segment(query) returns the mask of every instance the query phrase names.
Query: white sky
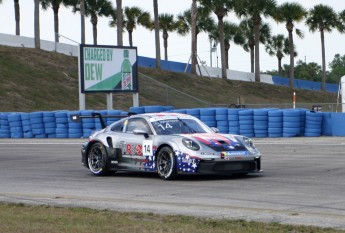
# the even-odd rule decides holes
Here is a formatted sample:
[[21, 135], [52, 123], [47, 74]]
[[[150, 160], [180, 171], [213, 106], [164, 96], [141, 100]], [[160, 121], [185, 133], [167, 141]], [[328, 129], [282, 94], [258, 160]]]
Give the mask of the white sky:
[[[315, 62], [321, 65], [321, 45], [319, 32], [312, 33], [305, 27], [304, 22], [296, 25], [296, 27], [302, 30], [305, 35], [304, 39], [300, 39], [295, 36], [294, 40], [297, 48], [298, 56], [295, 60], [301, 60], [309, 62]], [[191, 48], [190, 35], [182, 37], [174, 33], [170, 33], [168, 41], [168, 58], [172, 61], [186, 62], [189, 60]], [[70, 8], [61, 7], [59, 12], [60, 24], [60, 34], [75, 41], [80, 41], [80, 18], [79, 14], [74, 14]], [[155, 57], [155, 52], [154, 31], [151, 32], [139, 26], [133, 33], [133, 44], [138, 47], [138, 55], [150, 57]], [[34, 7], [33, 0], [20, 0], [20, 24], [21, 36], [34, 37], [34, 16], [33, 18]], [[14, 4], [12, 0], [4, 0], [0, 7], [0, 33], [11, 34], [15, 34]], [[250, 62], [249, 53], [245, 52], [242, 47], [232, 44], [230, 49], [229, 60], [229, 69], [250, 72]], [[331, 33], [325, 33], [326, 49], [326, 63], [331, 62], [335, 54], [345, 55], [345, 47], [342, 43], [345, 37], [345, 34], [341, 35], [335, 30]], [[116, 45], [116, 28], [111, 28], [108, 26], [109, 18], [99, 18], [98, 25], [98, 45]], [[158, 0], [159, 13], [171, 13], [176, 15], [190, 8], [192, 0]], [[53, 10], [40, 11], [40, 25], [41, 39], [54, 41]], [[326, 4], [332, 7], [335, 11], [339, 12], [345, 9], [345, 1], [341, 0], [313, 0], [303, 1], [277, 0], [278, 5], [285, 2], [298, 2], [308, 9], [312, 8], [315, 4]], [[198, 54], [201, 60], [205, 61], [207, 65], [210, 65], [210, 43], [206, 34], [201, 32], [198, 37]], [[260, 45], [261, 71], [277, 69], [277, 59], [268, 55], [264, 50], [264, 46]], [[153, 0], [123, 0], [123, 7], [128, 6], [138, 6], [145, 10], [150, 11], [153, 17]], [[287, 31], [284, 24], [278, 24], [270, 20], [265, 20], [271, 24], [273, 36], [280, 33], [287, 37]], [[90, 18], [86, 18], [86, 43], [91, 44], [93, 43]], [[231, 15], [225, 19], [237, 23], [241, 20]], [[124, 32], [124, 45], [128, 45], [128, 34]], [[61, 37], [59, 42], [72, 44], [74, 43]], [[164, 58], [163, 41], [161, 38], [161, 57]], [[213, 53], [212, 60], [213, 66], [216, 66], [216, 54]], [[283, 64], [289, 64], [289, 57], [284, 57]], [[220, 53], [218, 50], [219, 62], [220, 66]], [[111, 2], [116, 6], [115, 0]]]

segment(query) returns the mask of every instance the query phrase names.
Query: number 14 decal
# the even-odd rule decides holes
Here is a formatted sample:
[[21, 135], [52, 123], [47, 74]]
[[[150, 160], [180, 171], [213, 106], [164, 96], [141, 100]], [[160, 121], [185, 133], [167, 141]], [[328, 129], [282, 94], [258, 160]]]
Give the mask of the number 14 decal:
[[153, 150], [152, 145], [153, 141], [151, 140], [145, 140], [144, 139], [142, 148], [143, 150], [143, 156], [152, 156], [153, 154]]

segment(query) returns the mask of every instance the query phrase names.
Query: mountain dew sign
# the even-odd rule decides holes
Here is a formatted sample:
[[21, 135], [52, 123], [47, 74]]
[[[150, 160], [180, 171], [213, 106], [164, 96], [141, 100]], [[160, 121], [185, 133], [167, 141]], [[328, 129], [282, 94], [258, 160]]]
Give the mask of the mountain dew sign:
[[135, 47], [98, 46], [90, 45], [80, 45], [80, 61], [81, 93], [99, 92], [138, 92], [137, 67], [137, 48]]

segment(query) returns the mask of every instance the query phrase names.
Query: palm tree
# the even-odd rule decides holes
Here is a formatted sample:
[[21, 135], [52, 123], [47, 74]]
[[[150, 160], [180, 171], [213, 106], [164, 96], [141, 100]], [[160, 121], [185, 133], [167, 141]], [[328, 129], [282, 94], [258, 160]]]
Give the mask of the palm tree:
[[[238, 45], [242, 45], [245, 43], [245, 39], [238, 25], [225, 21], [224, 24], [224, 39], [225, 51], [226, 65], [226, 69], [229, 69], [229, 57], [230, 43], [233, 42]], [[214, 24], [214, 29], [209, 32], [209, 38], [212, 42], [212, 40], [219, 42], [219, 34], [217, 29], [215, 25]]]
[[34, 0], [34, 30], [35, 44], [35, 48], [40, 48], [40, 31], [39, 16], [39, 0]]
[[172, 14], [164, 13], [159, 15], [159, 24], [160, 28], [163, 32], [163, 35], [162, 35], [164, 43], [165, 56], [165, 60], [168, 60], [168, 52], [167, 50], [168, 46], [168, 42], [169, 32], [172, 32], [177, 30], [177, 24], [175, 20], [174, 19], [174, 15]]
[[[277, 22], [281, 23], [285, 23], [289, 36], [289, 40], [290, 60], [290, 69], [289, 73], [290, 79], [290, 87], [293, 88], [294, 86], [294, 45], [293, 38], [294, 22], [300, 22], [306, 17], [307, 13], [303, 6], [298, 3], [294, 3], [286, 2], [279, 6], [274, 17]], [[298, 29], [296, 29], [296, 33], [299, 37], [303, 38], [303, 33]]]
[[[20, 11], [19, 0], [14, 0], [14, 6], [15, 14], [16, 30], [16, 35], [20, 35]], [[2, 0], [0, 2], [1, 4]]]
[[192, 74], [196, 74], [197, 55], [197, 31], [196, 33], [197, 27], [197, 17], [198, 13], [197, 6], [197, 0], [192, 0], [191, 11], [191, 46], [192, 64]]
[[43, 9], [47, 11], [48, 7], [52, 7], [54, 14], [54, 28], [55, 38], [55, 42], [59, 42], [59, 9], [61, 4], [65, 5], [66, 6], [72, 6], [74, 1], [70, 0], [40, 0], [41, 4]]
[[116, 11], [117, 33], [117, 45], [119, 46], [123, 46], [123, 22], [122, 5], [122, 0], [116, 0]]
[[[192, 11], [194, 10], [187, 10], [177, 16], [177, 33], [183, 36], [188, 34], [188, 32], [191, 32], [192, 36], [192, 52], [191, 50], [192, 58], [192, 73], [194, 74], [196, 73], [196, 69], [197, 59], [196, 60], [197, 52], [198, 36], [200, 32], [209, 32], [215, 27], [215, 23], [213, 19], [210, 15], [206, 10], [206, 9], [200, 6], [196, 9], [197, 12], [195, 22], [195, 28], [193, 33], [193, 26]], [[194, 65], [193, 61], [193, 57], [194, 57], [195, 63]], [[195, 56], [192, 55], [194, 54]]]
[[[92, 23], [93, 29], [93, 37], [94, 45], [97, 45], [97, 29], [98, 17], [101, 16], [110, 16], [112, 12], [113, 9], [112, 4], [109, 0], [85, 0], [85, 15], [87, 16], [91, 16], [91, 18], [90, 22]], [[80, 4], [75, 4], [74, 7], [73, 11], [76, 12], [76, 11], [80, 11]], [[77, 0], [77, 3], [79, 3], [79, 1]]]
[[280, 34], [279, 34], [275, 36], [272, 36], [268, 43], [266, 43], [266, 50], [270, 56], [276, 56], [278, 60], [278, 71], [279, 75], [283, 75], [282, 70], [282, 65], [281, 61], [285, 54], [289, 54], [289, 43], [288, 38], [285, 38], [284, 35]]
[[255, 81], [260, 83], [260, 58], [259, 54], [260, 36], [260, 32], [262, 21], [262, 16], [266, 17], [269, 16], [273, 16], [276, 8], [276, 0], [255, 0], [257, 1], [249, 0], [237, 0], [235, 6], [235, 10], [239, 16], [251, 17], [251, 19], [253, 22], [253, 27], [255, 47]]
[[154, 20], [155, 36], [155, 40], [156, 58], [156, 68], [159, 69], [161, 68], [161, 62], [160, 47], [160, 43], [159, 30], [160, 32], [159, 23], [158, 5], [158, 0], [153, 0], [154, 16]]
[[339, 23], [337, 13], [330, 7], [322, 4], [318, 4], [311, 9], [308, 16], [306, 20], [306, 24], [311, 32], [316, 32], [314, 31], [319, 30], [321, 38], [322, 61], [322, 91], [325, 91], [326, 75], [326, 70], [325, 47], [325, 43], [324, 32], [331, 32], [332, 30], [333, 29], [337, 27]]
[[[242, 45], [243, 49], [247, 52], [250, 52], [251, 72], [252, 73], [256, 72], [255, 71], [255, 40], [254, 29], [253, 20], [249, 19], [244, 19], [239, 23], [239, 28], [244, 38], [244, 42]], [[259, 39], [260, 43], [265, 44], [268, 42], [271, 36], [271, 30], [269, 24], [265, 23], [261, 23], [260, 28], [260, 35]]]
[[212, 12], [217, 16], [218, 20], [218, 26], [219, 36], [221, 55], [222, 73], [222, 77], [223, 79], [227, 79], [226, 66], [225, 49], [224, 38], [224, 24], [223, 19], [233, 7], [234, 3], [235, 0], [199, 0], [202, 6], [203, 6], [211, 12]]
[[81, 44], [85, 44], [85, 0], [80, 0], [80, 7], [81, 23]]
[[[129, 38], [129, 43], [132, 48], [133, 44], [133, 37], [132, 39], [133, 31], [137, 25], [142, 25], [148, 28], [152, 28], [152, 25], [150, 13], [146, 11], [144, 11], [138, 7], [125, 7], [124, 14], [123, 27], [125, 27], [128, 32]], [[112, 19], [110, 22], [110, 26], [113, 27], [116, 25], [117, 16], [116, 15], [117, 11], [114, 11], [115, 14], [112, 14]]]
[[337, 27], [340, 32], [344, 32], [345, 28], [345, 10], [342, 10], [342, 11], [338, 13], [339, 21], [339, 23], [338, 27]]

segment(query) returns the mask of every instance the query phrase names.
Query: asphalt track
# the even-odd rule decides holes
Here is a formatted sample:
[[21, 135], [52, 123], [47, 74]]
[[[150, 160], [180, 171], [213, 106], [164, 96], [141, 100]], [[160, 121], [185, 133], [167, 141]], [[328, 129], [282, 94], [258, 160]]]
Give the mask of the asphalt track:
[[287, 224], [298, 224], [345, 229], [345, 137], [321, 137], [311, 138], [253, 139], [263, 155], [262, 162], [264, 173], [244, 177], [222, 176], [179, 176], [177, 180], [171, 181], [160, 180], [156, 174], [132, 173], [118, 173], [109, 177], [96, 177], [80, 164], [80, 146], [84, 139], [72, 139], [60, 140], [54, 139], [36, 140], [32, 139], [26, 140], [0, 139], [0, 201], [42, 205], [77, 206], [124, 211], [140, 211], [167, 214], [181, 214], [215, 218], [245, 219], [249, 221], [276, 222]]

